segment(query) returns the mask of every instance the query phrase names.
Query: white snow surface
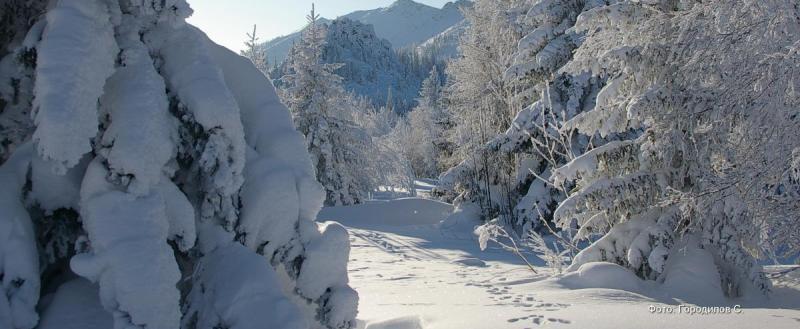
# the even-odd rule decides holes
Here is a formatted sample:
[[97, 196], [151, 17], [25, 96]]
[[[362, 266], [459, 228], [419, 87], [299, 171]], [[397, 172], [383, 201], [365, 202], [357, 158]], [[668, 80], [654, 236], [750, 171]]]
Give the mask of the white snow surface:
[[145, 194], [162, 179], [163, 169], [175, 152], [175, 141], [177, 137], [172, 135], [173, 128], [176, 124], [168, 110], [168, 101], [164, 91], [166, 87], [163, 79], [156, 70], [145, 45], [131, 36], [124, 47], [122, 54], [124, 66], [118, 68], [108, 81], [101, 102], [111, 118], [111, 123], [103, 136], [103, 145], [108, 148], [106, 156], [111, 169], [121, 175], [132, 175], [134, 178], [128, 190], [138, 194]]
[[404, 198], [388, 201], [372, 201], [361, 205], [324, 208], [317, 217], [318, 220], [344, 221], [350, 224], [358, 224], [370, 226], [399, 226], [436, 224], [442, 219], [451, 213], [453, 209], [451, 205], [445, 203], [419, 198]]
[[105, 2], [96, 0], [63, 0], [55, 3], [55, 7], [46, 16], [47, 25], [37, 50], [37, 60], [34, 109], [34, 117], [37, 127], [33, 137], [36, 142], [39, 153], [46, 159], [51, 159], [59, 164], [58, 170], [63, 171], [77, 164], [84, 155], [92, 150], [90, 139], [95, 137], [98, 131], [97, 121], [97, 102], [102, 94], [105, 81], [114, 71], [114, 62], [117, 52], [113, 29]]
[[46, 211], [52, 211], [61, 208], [78, 208], [80, 186], [83, 174], [89, 161], [89, 157], [85, 156], [83, 160], [76, 166], [67, 170], [64, 174], [59, 174], [59, 166], [56, 162], [45, 160], [40, 154], [34, 154], [31, 160], [31, 199], [36, 200], [39, 207]]
[[[349, 229], [351, 244], [349, 269], [351, 285], [360, 293], [359, 329], [504, 329], [548, 327], [561, 328], [720, 328], [796, 328], [800, 318], [800, 270], [794, 271], [785, 267], [767, 267], [768, 272], [799, 273], [795, 278], [787, 274], [780, 276], [769, 299], [753, 296], [732, 301], [715, 295], [709, 281], [708, 261], [701, 253], [681, 260], [671, 268], [673, 280], [664, 285], [639, 279], [629, 270], [610, 263], [588, 263], [576, 271], [550, 278], [543, 262], [534, 256], [530, 257], [540, 274], [533, 274], [512, 254], [490, 245], [486, 251], [480, 251], [476, 237], [471, 233], [469, 209], [459, 209], [457, 218], [448, 218], [448, 226], [438, 224], [449, 205], [426, 199], [404, 199], [368, 203], [360, 206], [324, 208], [318, 218], [323, 221], [337, 220]], [[678, 315], [678, 305], [716, 307], [741, 305], [741, 313], [725, 314], [687, 314], [688, 307]], [[650, 306], [675, 309], [676, 314], [651, 313]], [[695, 290], [695, 295], [676, 293], [686, 288]]]

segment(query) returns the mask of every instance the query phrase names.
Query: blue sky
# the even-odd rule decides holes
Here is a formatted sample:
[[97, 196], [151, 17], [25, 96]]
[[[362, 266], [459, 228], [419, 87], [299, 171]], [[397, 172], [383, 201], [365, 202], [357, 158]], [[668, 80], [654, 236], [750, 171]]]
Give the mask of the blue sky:
[[[187, 0], [195, 11], [193, 16], [189, 18], [189, 22], [204, 30], [215, 42], [237, 51], [242, 48], [246, 33], [252, 30], [254, 23], [258, 26], [258, 35], [263, 42], [275, 37], [292, 33], [304, 25], [305, 17], [310, 10], [312, 1], [316, 5], [317, 11], [322, 17], [333, 18], [349, 13], [356, 10], [373, 9], [390, 5], [395, 0], [242, 0]], [[418, 2], [441, 8], [448, 0], [414, 0]]]

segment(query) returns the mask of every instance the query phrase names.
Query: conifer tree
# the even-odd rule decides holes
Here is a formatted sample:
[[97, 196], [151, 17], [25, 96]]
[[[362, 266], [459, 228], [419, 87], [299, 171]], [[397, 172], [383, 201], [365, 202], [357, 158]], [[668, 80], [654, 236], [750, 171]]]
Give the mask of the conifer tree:
[[247, 38], [245, 42], [245, 49], [240, 52], [241, 55], [251, 60], [258, 70], [266, 74], [268, 74], [270, 67], [267, 59], [267, 55], [263, 45], [259, 43], [259, 39], [257, 35], [257, 26], [254, 24], [252, 33], [247, 33]]
[[309, 25], [304, 31], [302, 38], [293, 48], [290, 59], [292, 73], [283, 77], [282, 82], [286, 88], [283, 98], [291, 110], [297, 128], [306, 138], [306, 144], [316, 171], [318, 180], [326, 190], [326, 205], [349, 205], [364, 202], [373, 188], [372, 177], [363, 174], [359, 169], [367, 166], [371, 141], [368, 134], [352, 120], [354, 108], [351, 96], [345, 92], [341, 84], [341, 78], [334, 72], [342, 65], [323, 63], [322, 53], [325, 42], [326, 26], [318, 23], [319, 16], [312, 7], [312, 11], [307, 17]]
[[[279, 101], [269, 81], [248, 60], [212, 43], [204, 33], [184, 21], [192, 12], [185, 0], [106, 1], [102, 0], [60, 0], [41, 7], [42, 15], [16, 16], [14, 21], [32, 19], [29, 25], [21, 25], [4, 47], [10, 52], [1, 59], [0, 98], [4, 113], [27, 113], [33, 118], [29, 126], [17, 125], [21, 138], [8, 144], [10, 154], [0, 167], [0, 328], [32, 329], [49, 314], [63, 314], [63, 303], [38, 303], [45, 292], [72, 303], [101, 303], [107, 320], [116, 328], [228, 328], [265, 327], [303, 329], [310, 325], [334, 329], [355, 327], [357, 294], [349, 287], [346, 270], [349, 248], [346, 230], [337, 224], [317, 224], [314, 219], [324, 200], [323, 188], [318, 184], [301, 135], [293, 129], [288, 110]], [[78, 313], [72, 325], [95, 323], [98, 319], [80, 319]]]

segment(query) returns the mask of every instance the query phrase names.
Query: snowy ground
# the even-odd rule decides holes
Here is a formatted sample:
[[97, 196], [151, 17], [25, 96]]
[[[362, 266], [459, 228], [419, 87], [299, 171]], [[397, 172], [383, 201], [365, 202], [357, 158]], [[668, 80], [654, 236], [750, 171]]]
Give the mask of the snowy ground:
[[[361, 329], [499, 329], [550, 327], [596, 328], [800, 328], [800, 271], [789, 267], [775, 267], [768, 269], [779, 277], [770, 300], [717, 301], [708, 298], [681, 300], [646, 282], [620, 282], [615, 269], [601, 266], [590, 269], [585, 274], [593, 280], [580, 279], [578, 272], [565, 278], [550, 279], [544, 274], [533, 274], [512, 255], [496, 248], [481, 252], [474, 238], [464, 227], [444, 229], [437, 224], [453, 209], [450, 205], [423, 199], [402, 199], [390, 201], [376, 201], [365, 205], [324, 209], [317, 220], [336, 220], [349, 227], [352, 247], [349, 268], [351, 283], [361, 297], [359, 316]], [[685, 314], [694, 310], [678, 306], [696, 304], [709, 307], [743, 305], [731, 314]], [[615, 287], [639, 293], [595, 287]], [[650, 313], [653, 306], [663, 313]], [[538, 268], [540, 273], [547, 272], [546, 268]]]

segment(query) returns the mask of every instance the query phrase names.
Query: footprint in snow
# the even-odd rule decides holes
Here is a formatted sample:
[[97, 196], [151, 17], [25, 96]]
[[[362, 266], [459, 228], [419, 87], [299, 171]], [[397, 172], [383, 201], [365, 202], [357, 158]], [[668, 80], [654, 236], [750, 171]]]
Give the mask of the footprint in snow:
[[462, 258], [460, 259], [454, 260], [450, 263], [458, 264], [463, 266], [472, 267], [488, 267], [488, 265], [483, 261], [479, 259], [475, 258]]
[[543, 325], [549, 323], [553, 323], [568, 324], [572, 322], [566, 319], [552, 318], [546, 318], [542, 315], [533, 314], [533, 315], [526, 316], [517, 318], [511, 318], [506, 321], [510, 323], [514, 323], [525, 320], [529, 320], [533, 323], [537, 325]]
[[569, 304], [553, 303], [540, 303], [536, 305], [536, 307], [541, 308], [565, 308], [570, 306]]

